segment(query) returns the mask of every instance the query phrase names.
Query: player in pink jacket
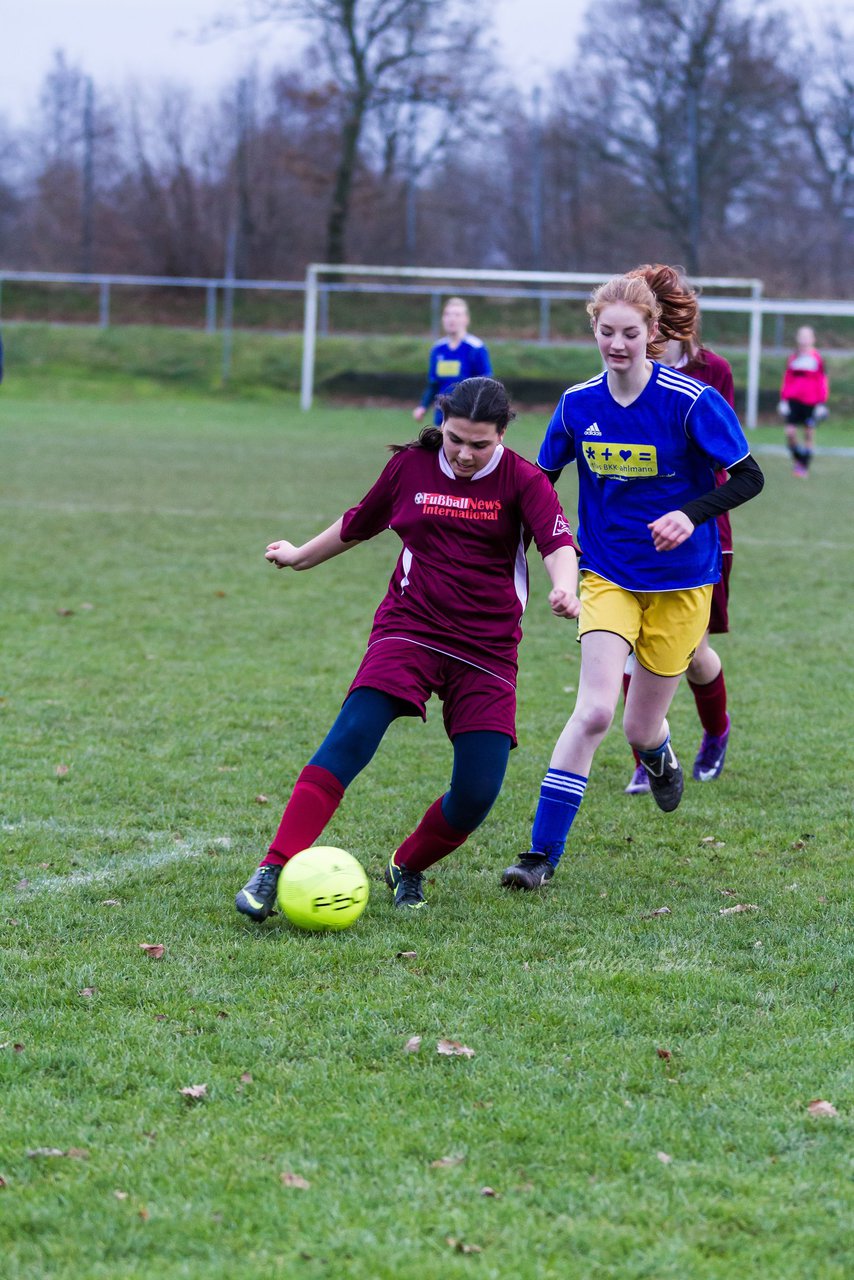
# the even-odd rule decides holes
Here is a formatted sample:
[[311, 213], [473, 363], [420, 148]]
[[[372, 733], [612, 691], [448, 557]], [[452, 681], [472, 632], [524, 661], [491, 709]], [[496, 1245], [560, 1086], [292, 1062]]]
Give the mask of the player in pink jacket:
[[526, 548], [533, 539], [551, 580], [550, 606], [557, 617], [578, 617], [577, 558], [570, 530], [553, 487], [541, 470], [503, 445], [505, 430], [513, 415], [503, 384], [480, 376], [461, 382], [438, 401], [444, 417], [440, 428], [424, 427], [417, 441], [393, 448], [393, 456], [366, 496], [327, 529], [301, 546], [280, 540], [267, 546], [266, 560], [281, 568], [310, 569], [391, 528], [403, 544], [386, 593], [376, 612], [367, 649], [334, 725], [298, 778], [268, 853], [236, 898], [237, 911], [261, 921], [274, 910], [279, 872], [288, 860], [313, 844], [331, 819], [350, 783], [372, 758], [391, 723], [402, 715], [426, 718], [426, 704], [433, 692], [441, 699], [446, 733], [454, 746], [450, 788], [430, 806], [418, 826], [394, 851], [384, 874], [398, 908], [423, 908], [422, 873], [462, 844], [487, 815], [499, 793], [515, 736], [517, 652], [528, 589]]
[[[815, 336], [812, 327], [804, 326], [798, 329], [796, 336], [796, 350], [788, 359], [781, 386], [779, 411], [786, 419], [786, 441], [793, 460], [793, 475], [806, 479], [813, 452], [815, 427], [827, 414], [826, 404], [829, 394], [829, 383], [821, 355], [815, 346]], [[804, 430], [804, 444], [799, 444], [798, 431], [802, 426]]]

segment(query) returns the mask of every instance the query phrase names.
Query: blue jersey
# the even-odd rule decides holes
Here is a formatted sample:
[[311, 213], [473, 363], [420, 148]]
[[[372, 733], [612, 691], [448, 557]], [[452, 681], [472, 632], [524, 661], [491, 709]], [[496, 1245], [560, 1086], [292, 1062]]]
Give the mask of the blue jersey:
[[[437, 343], [431, 348], [428, 376], [428, 383], [422, 402], [423, 407], [430, 407], [438, 395], [446, 394], [458, 383], [468, 378], [479, 376], [492, 377], [492, 370], [488, 350], [480, 339], [472, 335], [468, 335], [454, 347], [446, 340]], [[441, 414], [437, 411], [435, 419], [437, 424], [441, 422]]]
[[693, 588], [719, 581], [721, 557], [716, 521], [709, 520], [697, 526], [690, 538], [671, 551], [656, 552], [647, 524], [715, 488], [715, 469], [731, 467], [749, 455], [749, 447], [734, 411], [716, 389], [654, 361], [652, 373], [641, 394], [628, 406], [621, 406], [609, 392], [606, 372], [565, 391], [551, 419], [536, 461], [549, 472], [576, 460], [579, 474], [579, 509], [576, 540], [581, 549], [580, 566], [628, 590], [642, 592]]

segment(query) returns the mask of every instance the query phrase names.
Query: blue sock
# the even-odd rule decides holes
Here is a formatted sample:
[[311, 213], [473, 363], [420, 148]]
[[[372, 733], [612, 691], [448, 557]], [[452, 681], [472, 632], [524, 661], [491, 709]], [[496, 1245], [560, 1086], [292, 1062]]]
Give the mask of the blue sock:
[[657, 777], [662, 773], [665, 753], [670, 742], [670, 734], [668, 733], [665, 739], [659, 747], [651, 751], [638, 750], [638, 755], [641, 761], [644, 765], [649, 767], [650, 771]]
[[532, 830], [531, 846], [532, 850], [545, 856], [553, 867], [557, 866], [564, 851], [567, 836], [580, 806], [587, 783], [587, 777], [555, 769], [549, 769], [541, 786], [540, 796]]

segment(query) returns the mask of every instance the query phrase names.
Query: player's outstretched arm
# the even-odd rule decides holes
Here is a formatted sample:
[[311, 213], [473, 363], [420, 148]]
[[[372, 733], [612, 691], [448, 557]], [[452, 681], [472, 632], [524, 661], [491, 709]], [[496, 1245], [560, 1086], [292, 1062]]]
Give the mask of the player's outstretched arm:
[[343, 515], [331, 526], [301, 546], [297, 546], [285, 540], [277, 541], [269, 544], [265, 552], [265, 558], [277, 568], [288, 567], [298, 571], [314, 567], [344, 552], [357, 545], [356, 541], [342, 541], [341, 534]]
[[578, 558], [574, 547], [558, 547], [557, 549], [544, 557], [544, 563], [552, 584], [552, 589], [549, 595], [549, 604], [556, 616], [567, 618], [576, 618], [580, 615], [581, 605], [577, 595], [578, 575]]

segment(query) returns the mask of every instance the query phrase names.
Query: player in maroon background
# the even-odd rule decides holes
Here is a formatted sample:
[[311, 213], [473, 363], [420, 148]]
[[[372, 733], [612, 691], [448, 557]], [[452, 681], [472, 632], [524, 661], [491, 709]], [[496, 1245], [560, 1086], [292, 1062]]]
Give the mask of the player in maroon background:
[[[720, 657], [709, 643], [709, 634], [725, 634], [729, 629], [728, 609], [729, 583], [733, 559], [733, 543], [729, 512], [716, 517], [722, 555], [722, 571], [720, 580], [713, 588], [709, 626], [686, 672], [686, 680], [693, 695], [704, 734], [693, 768], [693, 778], [699, 782], [717, 779], [724, 767], [730, 729], [726, 687]], [[686, 340], [670, 340], [660, 359], [662, 363], [713, 387], [734, 407], [734, 386], [731, 366], [725, 359], [701, 344], [698, 313], [694, 333]], [[649, 793], [650, 788], [648, 776], [636, 754], [634, 774], [625, 790], [627, 794]], [[686, 279], [674, 270], [674, 289], [694, 298], [694, 291]], [[632, 655], [624, 679], [624, 693], [629, 689]], [[716, 473], [716, 483], [722, 485], [729, 474], [722, 469]], [[643, 275], [661, 268], [644, 266], [631, 273]]]
[[327, 737], [299, 776], [269, 852], [235, 900], [238, 911], [263, 921], [274, 908], [278, 877], [287, 860], [316, 841], [337, 808], [348, 785], [369, 762], [392, 721], [402, 715], [426, 716], [426, 704], [432, 692], [442, 700], [445, 727], [454, 749], [450, 789], [430, 806], [420, 823], [392, 855], [385, 873], [397, 907], [423, 908], [422, 872], [461, 845], [484, 820], [498, 795], [515, 738], [517, 652], [528, 589], [525, 549], [533, 537], [551, 580], [550, 604], [557, 617], [578, 617], [577, 559], [570, 531], [552, 484], [538, 468], [502, 445], [512, 414], [504, 387], [490, 377], [466, 379], [439, 401], [444, 415], [442, 426], [425, 428], [416, 442], [392, 448], [394, 455], [368, 494], [323, 533], [298, 547], [284, 540], [269, 544], [265, 558], [278, 567], [310, 569], [391, 527], [404, 544], [385, 596], [376, 612], [368, 646], [341, 710]]

